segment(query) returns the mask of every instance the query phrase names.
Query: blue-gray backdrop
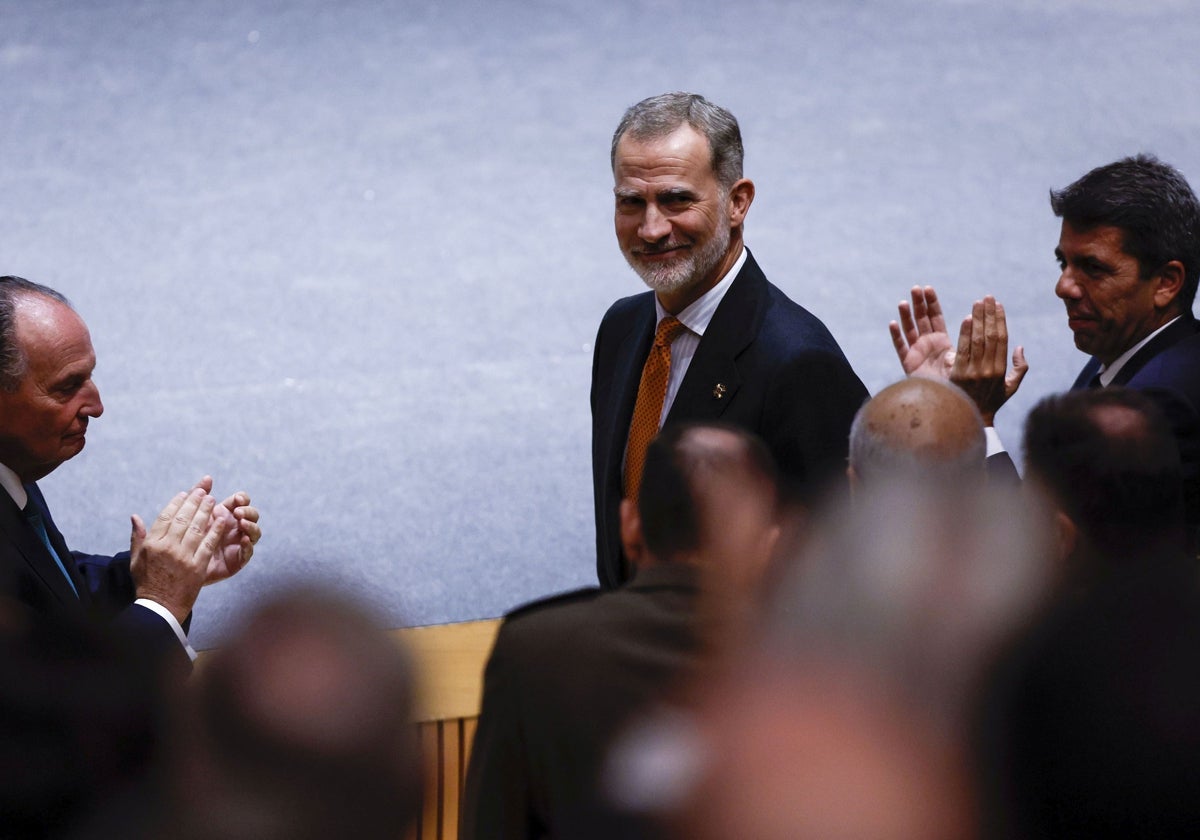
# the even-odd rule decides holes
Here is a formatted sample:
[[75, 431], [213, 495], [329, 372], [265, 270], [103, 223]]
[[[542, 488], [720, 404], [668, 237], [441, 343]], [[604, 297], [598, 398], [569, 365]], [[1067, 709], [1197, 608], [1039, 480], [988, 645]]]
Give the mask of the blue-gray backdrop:
[[608, 303], [643, 288], [619, 255], [612, 233], [608, 138], [625, 106], [662, 90], [693, 89], [730, 108], [742, 121], [749, 175], [759, 187], [746, 238], [769, 277], [828, 323], [872, 392], [899, 375], [885, 326], [912, 283], [936, 283], [955, 320], [985, 291], [999, 295], [1033, 368], [999, 426], [1012, 447], [1031, 402], [1068, 385], [1081, 363], [1054, 295], [1056, 225], [1046, 192], [1115, 157], [1150, 149], [1200, 180], [1200, 15], [1191, 1], [745, 0], [406, 2], [243, 0], [0, 0], [0, 273], [18, 273], [63, 289], [92, 326], [106, 415], [92, 426], [87, 451], [43, 482], [60, 524], [76, 547], [116, 550], [127, 540], [129, 512], [152, 516], [172, 493], [211, 471], [221, 492], [247, 487], [262, 510], [266, 534], [253, 564], [237, 579], [204, 591], [193, 628], [198, 645], [217, 644], [232, 615], [282, 583], [312, 577], [378, 604], [397, 626], [492, 616], [525, 599], [593, 581], [588, 401], [591, 339]]

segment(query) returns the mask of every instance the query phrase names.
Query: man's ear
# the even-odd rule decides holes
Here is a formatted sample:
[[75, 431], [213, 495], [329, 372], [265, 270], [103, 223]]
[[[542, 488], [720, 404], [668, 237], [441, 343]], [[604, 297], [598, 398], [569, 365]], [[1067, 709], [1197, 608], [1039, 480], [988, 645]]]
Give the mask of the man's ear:
[[855, 469], [853, 466], [848, 464], [846, 470], [846, 474], [850, 490], [852, 495], [858, 489], [859, 478]]
[[755, 195], [755, 188], [752, 181], [743, 178], [735, 182], [729, 190], [728, 201], [729, 220], [732, 228], [740, 227], [743, 223]]
[[1060, 562], [1065, 562], [1071, 558], [1077, 550], [1079, 539], [1078, 526], [1064, 511], [1059, 510], [1055, 512], [1053, 525], [1055, 541]]
[[1185, 282], [1185, 269], [1183, 263], [1173, 259], [1160, 268], [1153, 280], [1156, 284], [1154, 299], [1155, 306], [1163, 310], [1177, 303]]
[[623, 499], [620, 504], [620, 536], [625, 556], [631, 565], [635, 566], [644, 559], [645, 548], [642, 530], [636, 504], [631, 499]]

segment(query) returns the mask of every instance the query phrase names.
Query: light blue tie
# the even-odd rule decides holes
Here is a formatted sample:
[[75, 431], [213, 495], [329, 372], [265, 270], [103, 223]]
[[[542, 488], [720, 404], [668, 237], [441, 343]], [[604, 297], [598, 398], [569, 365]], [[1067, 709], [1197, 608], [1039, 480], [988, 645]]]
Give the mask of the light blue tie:
[[31, 501], [22, 513], [34, 529], [68, 582], [77, 598], [79, 597], [77, 588], [63, 561], [53, 546], [49, 537], [42, 518]]

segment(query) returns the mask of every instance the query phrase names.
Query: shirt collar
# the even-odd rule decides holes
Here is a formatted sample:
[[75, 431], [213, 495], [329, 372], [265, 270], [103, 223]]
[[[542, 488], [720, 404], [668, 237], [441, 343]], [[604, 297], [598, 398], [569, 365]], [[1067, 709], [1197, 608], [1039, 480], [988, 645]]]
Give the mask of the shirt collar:
[[1099, 374], [1100, 382], [1103, 387], [1108, 387], [1123, 367], [1136, 353], [1156, 336], [1181, 317], [1177, 316], [1144, 338], [1116, 359], [1111, 365], [1103, 366]]
[[20, 509], [24, 509], [28, 501], [27, 493], [19, 477], [11, 469], [0, 463], [0, 484], [8, 493]]
[[[717, 284], [675, 316], [682, 323], [693, 333], [702, 337], [730, 286], [746, 262], [748, 252], [744, 245], [737, 259]], [[657, 316], [656, 321], [660, 321], [669, 314], [662, 306], [655, 294], [655, 303]]]

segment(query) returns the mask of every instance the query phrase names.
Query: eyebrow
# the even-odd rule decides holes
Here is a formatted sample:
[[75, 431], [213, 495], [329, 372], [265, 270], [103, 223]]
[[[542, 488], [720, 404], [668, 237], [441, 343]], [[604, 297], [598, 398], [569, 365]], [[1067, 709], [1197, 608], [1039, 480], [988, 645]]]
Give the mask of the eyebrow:
[[[657, 191], [653, 195], [656, 200], [661, 201], [669, 199], [693, 199], [696, 195], [695, 191], [687, 188], [679, 187], [673, 187]], [[644, 196], [641, 191], [629, 188], [615, 187], [614, 196], [619, 199], [640, 199]]]

